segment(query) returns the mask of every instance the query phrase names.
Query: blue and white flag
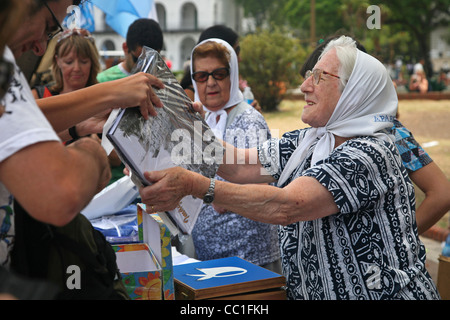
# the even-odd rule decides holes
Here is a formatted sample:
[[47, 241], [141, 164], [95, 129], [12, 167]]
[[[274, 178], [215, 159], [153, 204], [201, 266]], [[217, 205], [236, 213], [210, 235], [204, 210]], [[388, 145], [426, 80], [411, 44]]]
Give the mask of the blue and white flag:
[[129, 27], [135, 20], [142, 18], [150, 18], [158, 22], [155, 4], [153, 0], [91, 0], [92, 3], [106, 13], [106, 23], [121, 36], [125, 38]]
[[91, 32], [95, 31], [95, 24], [93, 14], [93, 7], [92, 3], [86, 1], [79, 6], [74, 6], [76, 5], [70, 6], [67, 10], [67, 15], [63, 22], [62, 26], [68, 29], [81, 28], [85, 29]]

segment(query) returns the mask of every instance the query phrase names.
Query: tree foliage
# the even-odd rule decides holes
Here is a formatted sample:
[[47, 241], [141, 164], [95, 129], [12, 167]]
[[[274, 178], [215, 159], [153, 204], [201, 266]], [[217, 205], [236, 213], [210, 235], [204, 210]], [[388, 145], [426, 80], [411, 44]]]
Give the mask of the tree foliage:
[[428, 75], [432, 75], [432, 68], [429, 54], [431, 49], [430, 44], [431, 32], [441, 26], [448, 26], [450, 22], [450, 0], [421, 0], [393, 1], [381, 0], [380, 3], [384, 4], [388, 11], [385, 23], [393, 27], [397, 30], [407, 31], [417, 43], [417, 50], [420, 56], [417, 58], [423, 58], [425, 61], [425, 68]]
[[255, 22], [256, 29], [266, 28], [270, 28], [274, 25], [280, 26], [280, 27], [285, 25], [285, 19], [284, 15], [285, 11], [284, 4], [285, 6], [285, 0], [276, 1], [272, 0], [235, 0], [235, 2], [241, 6], [244, 10], [244, 15], [253, 18]]
[[[353, 36], [367, 47], [369, 52], [386, 63], [393, 62], [398, 55], [414, 63], [422, 58], [426, 61], [426, 71], [431, 74], [430, 49], [430, 36], [432, 31], [441, 26], [448, 26], [450, 22], [450, 0], [413, 0], [403, 1], [379, 0], [376, 4], [368, 0], [344, 0], [338, 1], [326, 0], [234, 0], [244, 6], [246, 17], [258, 18], [257, 26], [266, 26], [279, 25], [288, 26], [293, 34], [306, 46], [310, 44], [311, 30], [315, 30], [316, 41], [339, 33]], [[378, 5], [381, 9], [381, 29], [370, 29], [365, 25], [369, 15], [366, 9], [373, 4]], [[314, 4], [315, 20], [314, 29], [311, 28], [311, 12], [312, 4]]]
[[300, 44], [299, 40], [291, 36], [283, 29], [276, 28], [272, 31], [268, 30], [261, 30], [253, 34], [246, 35], [240, 42], [241, 46], [241, 52], [240, 73], [247, 81], [264, 111], [268, 111], [275, 110], [285, 95], [287, 87], [299, 84], [300, 78], [298, 71], [306, 56], [306, 52]]

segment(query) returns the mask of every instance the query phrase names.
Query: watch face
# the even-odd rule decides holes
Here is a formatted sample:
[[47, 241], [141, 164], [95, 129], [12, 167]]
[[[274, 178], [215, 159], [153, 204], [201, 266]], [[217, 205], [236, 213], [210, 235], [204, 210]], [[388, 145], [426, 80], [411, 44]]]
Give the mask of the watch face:
[[214, 196], [210, 195], [205, 195], [204, 199], [202, 200], [206, 203], [208, 203], [206, 204], [212, 203], [213, 199], [214, 201]]

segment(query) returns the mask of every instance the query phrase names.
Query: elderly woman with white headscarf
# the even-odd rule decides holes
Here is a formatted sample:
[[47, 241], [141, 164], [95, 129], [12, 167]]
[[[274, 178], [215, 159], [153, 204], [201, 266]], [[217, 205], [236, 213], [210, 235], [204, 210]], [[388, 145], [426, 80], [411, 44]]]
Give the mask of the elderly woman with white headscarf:
[[[216, 136], [239, 148], [251, 148], [270, 138], [270, 132], [266, 122], [261, 114], [244, 101], [239, 85], [238, 60], [234, 49], [225, 41], [213, 38], [201, 42], [192, 50], [191, 65], [191, 71], [195, 93], [195, 101], [200, 101], [207, 113], [206, 120]], [[278, 244], [278, 235], [276, 226], [259, 222], [245, 218], [240, 215], [230, 212], [224, 207], [220, 208], [214, 205], [204, 204], [192, 233], [192, 238], [197, 258], [201, 260], [208, 260], [233, 256], [238, 256], [255, 264], [280, 272], [280, 252]], [[216, 180], [224, 180], [217, 176]]]
[[[312, 71], [308, 72], [301, 89], [304, 93], [306, 102], [301, 119], [312, 127], [286, 133], [281, 139], [272, 139], [255, 148], [244, 150], [226, 149], [227, 163], [220, 166], [218, 173], [233, 184], [219, 181], [215, 184], [198, 174], [180, 168], [150, 173], [146, 176], [155, 185], [140, 191], [144, 202], [155, 204], [158, 210], [173, 207], [185, 193], [211, 200], [213, 194], [215, 203], [254, 220], [282, 225], [279, 232], [283, 272], [286, 278], [287, 297], [293, 299], [440, 299], [439, 294], [425, 266], [425, 249], [419, 238], [415, 218], [415, 201], [414, 188], [402, 163], [399, 153], [385, 129], [391, 128], [397, 107], [397, 97], [392, 83], [383, 65], [373, 57], [358, 50], [352, 38], [342, 37], [329, 43]], [[277, 186], [248, 184], [277, 181]], [[247, 160], [245, 166], [236, 162], [241, 156]], [[234, 152], [234, 163], [230, 159], [229, 152]]]

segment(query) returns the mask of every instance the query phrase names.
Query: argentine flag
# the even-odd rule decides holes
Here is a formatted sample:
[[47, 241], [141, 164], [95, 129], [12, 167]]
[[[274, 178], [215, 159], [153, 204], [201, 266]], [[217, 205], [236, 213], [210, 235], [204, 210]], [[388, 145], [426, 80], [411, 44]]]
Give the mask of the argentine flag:
[[106, 15], [106, 23], [122, 37], [126, 38], [128, 27], [136, 20], [142, 18], [150, 18], [158, 22], [155, 4], [153, 0], [91, 0], [92, 4], [102, 10]]
[[62, 24], [66, 29], [82, 28], [87, 30], [91, 32], [95, 31], [95, 24], [93, 14], [93, 4], [87, 1], [78, 6], [73, 5], [69, 7], [67, 11], [67, 15]]

